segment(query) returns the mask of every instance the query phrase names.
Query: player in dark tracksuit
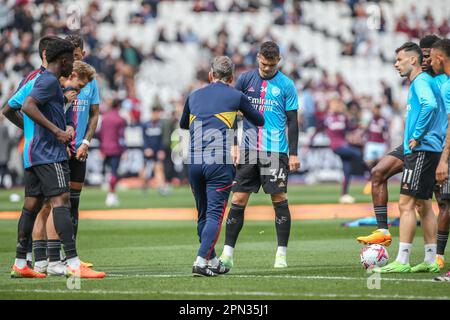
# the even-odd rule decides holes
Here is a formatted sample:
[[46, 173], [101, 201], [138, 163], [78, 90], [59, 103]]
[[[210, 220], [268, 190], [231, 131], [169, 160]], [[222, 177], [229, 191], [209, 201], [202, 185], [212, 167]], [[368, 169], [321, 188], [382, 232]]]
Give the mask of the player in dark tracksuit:
[[235, 174], [235, 168], [234, 163], [238, 160], [231, 157], [231, 147], [235, 136], [236, 118], [237, 112], [241, 111], [246, 118], [256, 125], [260, 126], [264, 124], [264, 118], [254, 109], [246, 96], [229, 85], [233, 80], [233, 62], [227, 57], [215, 57], [209, 76], [211, 84], [190, 94], [186, 101], [180, 124], [180, 128], [190, 130], [191, 138], [188, 170], [189, 180], [195, 199], [198, 212], [198, 220], [197, 229], [201, 244], [192, 271], [195, 276], [214, 276], [229, 271], [219, 263], [214, 247], [219, 236], [222, 222]]

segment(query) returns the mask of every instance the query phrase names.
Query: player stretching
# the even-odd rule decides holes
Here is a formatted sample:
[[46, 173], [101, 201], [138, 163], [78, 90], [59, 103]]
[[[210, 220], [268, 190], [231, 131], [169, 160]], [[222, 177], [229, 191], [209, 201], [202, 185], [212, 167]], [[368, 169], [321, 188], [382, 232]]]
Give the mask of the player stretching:
[[[448, 208], [450, 205], [450, 188], [449, 169], [450, 139], [450, 126], [447, 126], [445, 145], [436, 173], [436, 180], [441, 186], [442, 202], [443, 200]], [[433, 45], [431, 52], [431, 63], [433, 70], [436, 74], [445, 74], [450, 77], [450, 39], [445, 39], [437, 42]], [[443, 257], [449, 233], [449, 221], [448, 216], [443, 216], [439, 215], [438, 224], [437, 247], [437, 253]], [[441, 95], [446, 109], [448, 122], [450, 119], [450, 80], [447, 80], [441, 87]], [[435, 278], [436, 281], [450, 281], [450, 270], [444, 276]]]
[[209, 76], [211, 84], [190, 94], [186, 101], [182, 117], [180, 121], [180, 128], [190, 130], [191, 138], [190, 151], [189, 180], [195, 198], [198, 215], [197, 229], [201, 244], [192, 271], [195, 276], [214, 276], [230, 271], [219, 262], [214, 247], [219, 236], [224, 214], [235, 175], [234, 159], [230, 159], [234, 133], [237, 111], [241, 111], [248, 120], [255, 125], [264, 126], [264, 118], [254, 109], [246, 96], [230, 86], [233, 80], [234, 67], [230, 58], [222, 56], [214, 59]]
[[[301, 166], [297, 154], [298, 150], [298, 123], [297, 118], [298, 100], [297, 93], [294, 83], [278, 69], [278, 64], [281, 58], [279, 48], [276, 43], [269, 41], [263, 43], [257, 56], [259, 65], [258, 69], [244, 73], [239, 78], [236, 84], [236, 88], [246, 94], [255, 109], [259, 110], [266, 120], [264, 127], [256, 127], [244, 118], [244, 132], [243, 147], [240, 164], [237, 165], [236, 183], [233, 189], [232, 203], [227, 220], [225, 245], [220, 259], [228, 269], [233, 266], [233, 253], [236, 242], [244, 222], [244, 212], [251, 193], [257, 193], [262, 185], [264, 192], [270, 194], [275, 212], [275, 224], [278, 242], [278, 247], [274, 267], [279, 268], [287, 267], [286, 254], [290, 232], [291, 220], [287, 197], [288, 172], [296, 170]], [[288, 127], [288, 138], [286, 134], [286, 123]], [[253, 131], [254, 137], [250, 136]]]
[[30, 238], [36, 216], [42, 206], [44, 197], [48, 197], [53, 208], [53, 219], [56, 230], [64, 246], [64, 250], [67, 258], [67, 274], [87, 278], [103, 278], [105, 274], [82, 267], [76, 251], [76, 246], [70, 214], [69, 189], [69, 169], [67, 161], [67, 153], [65, 145], [70, 141], [71, 135], [65, 131], [66, 127], [66, 121], [64, 111], [64, 94], [58, 79], [62, 76], [67, 77], [71, 75], [73, 67], [73, 55], [74, 47], [70, 42], [60, 39], [55, 39], [46, 47], [46, 56], [48, 64], [48, 68], [36, 81], [29, 95], [25, 100], [22, 110], [30, 120], [25, 123], [24, 127], [26, 134], [32, 136], [28, 148], [28, 153], [25, 159], [25, 201], [18, 228], [18, 243], [16, 249], [16, 259], [11, 272], [11, 277], [25, 277], [44, 278], [45, 274], [33, 271], [26, 264], [26, 247]]
[[[445, 124], [446, 120], [445, 111], [438, 88], [432, 76], [422, 70], [421, 66], [423, 56], [420, 48], [416, 43], [408, 42], [396, 50], [397, 56], [395, 66], [401, 76], [407, 77], [411, 82], [408, 97], [403, 145], [404, 149], [404, 168], [401, 183], [401, 192], [399, 201], [400, 219], [400, 239], [398, 255], [395, 261], [382, 268], [375, 268], [374, 272], [387, 273], [424, 272], [439, 272], [439, 266], [436, 260], [436, 240], [437, 222], [432, 207], [431, 199], [436, 181], [435, 174], [440, 158], [445, 135]], [[424, 262], [411, 268], [409, 262], [416, 226], [416, 205], [422, 206], [419, 212], [421, 218], [425, 247], [425, 255]]]
[[[392, 239], [388, 225], [388, 214], [387, 210], [388, 198], [388, 179], [393, 176], [403, 171], [404, 153], [403, 144], [402, 144], [386, 155], [381, 160], [371, 171], [372, 193], [372, 200], [378, 227], [371, 235], [358, 237], [357, 241], [363, 244], [380, 244], [386, 246], [390, 246]], [[441, 39], [434, 35], [427, 35], [420, 40], [420, 46], [423, 55], [422, 70], [434, 76], [430, 65], [431, 61], [429, 57], [431, 48], [434, 43]], [[445, 220], [441, 217], [448, 217], [448, 210], [440, 199], [439, 190], [435, 188], [435, 195], [439, 205], [439, 220]], [[439, 86], [443, 82], [441, 76], [435, 78]], [[438, 262], [443, 268], [443, 259], [438, 258]]]

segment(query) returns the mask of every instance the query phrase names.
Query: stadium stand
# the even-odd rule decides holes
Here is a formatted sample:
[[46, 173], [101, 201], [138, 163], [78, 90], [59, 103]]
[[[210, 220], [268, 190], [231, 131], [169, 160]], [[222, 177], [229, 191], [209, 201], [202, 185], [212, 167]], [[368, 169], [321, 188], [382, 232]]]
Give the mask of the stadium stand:
[[[131, 128], [148, 119], [152, 105], [161, 104], [175, 123], [187, 93], [205, 84], [210, 59], [214, 55], [225, 54], [232, 57], [239, 73], [255, 66], [255, 57], [259, 42], [271, 38], [280, 44], [283, 56], [282, 70], [294, 79], [303, 103], [305, 98], [304, 89], [308, 83], [312, 102], [311, 121], [307, 121], [308, 116], [304, 109], [300, 121], [302, 130], [300, 147], [316, 144], [309, 139], [318, 131], [330, 98], [337, 96], [349, 107], [354, 103], [360, 111], [360, 126], [367, 125], [370, 107], [377, 103], [383, 104], [383, 114], [392, 120], [391, 144], [397, 143], [399, 136], [397, 122], [401, 122], [402, 114], [401, 102], [405, 99], [406, 87], [393, 67], [394, 49], [409, 39], [415, 40], [427, 32], [447, 36], [449, 32], [449, 8], [444, 0], [434, 0], [432, 6], [426, 1], [399, 0], [383, 1], [333, 1], [261, 0], [249, 1], [231, 0], [209, 1], [204, 0], [186, 1], [132, 0], [104, 1], [78, 0], [75, 5], [68, 1], [45, 1], [9, 0], [0, 2], [0, 61], [1, 103], [11, 94], [23, 75], [39, 65], [34, 41], [45, 34], [66, 34], [74, 31], [67, 27], [69, 21], [76, 27], [78, 22], [89, 54], [85, 60], [97, 69], [102, 101], [101, 110], [106, 110], [115, 98], [122, 100], [122, 111]], [[128, 134], [130, 146], [138, 147], [142, 141], [133, 134]], [[315, 138], [323, 141], [317, 145], [327, 146], [327, 138], [318, 133]], [[388, 100], [382, 81], [389, 90], [393, 98]], [[305, 165], [302, 170], [308, 171], [309, 159], [304, 159]], [[17, 133], [10, 128], [12, 138], [17, 140]], [[21, 171], [17, 163], [14, 170]]]

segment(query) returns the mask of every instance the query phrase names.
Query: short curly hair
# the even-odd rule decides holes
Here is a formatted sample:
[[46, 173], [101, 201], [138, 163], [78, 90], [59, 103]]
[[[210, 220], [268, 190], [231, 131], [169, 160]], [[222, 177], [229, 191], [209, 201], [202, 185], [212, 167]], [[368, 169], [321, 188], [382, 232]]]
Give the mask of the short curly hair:
[[66, 40], [59, 38], [57, 38], [47, 44], [46, 51], [46, 58], [49, 63], [56, 61], [58, 58], [65, 54], [69, 53], [73, 55], [73, 52], [75, 48], [73, 44], [70, 42]]
[[43, 51], [46, 50], [47, 47], [50, 42], [55, 40], [56, 39], [60, 39], [59, 37], [52, 35], [48, 35], [50, 36], [46, 36], [42, 37], [39, 41], [38, 48], [39, 55], [42, 60], [43, 58]]
[[80, 35], [76, 34], [73, 34], [69, 35], [64, 39], [70, 41], [75, 47], [76, 48], [80, 48], [82, 51], [84, 48], [84, 44], [83, 40]]
[[262, 44], [259, 51], [259, 52], [263, 57], [269, 60], [273, 60], [279, 58], [280, 54], [280, 50], [278, 45], [275, 42], [271, 41], [267, 41], [263, 43]]

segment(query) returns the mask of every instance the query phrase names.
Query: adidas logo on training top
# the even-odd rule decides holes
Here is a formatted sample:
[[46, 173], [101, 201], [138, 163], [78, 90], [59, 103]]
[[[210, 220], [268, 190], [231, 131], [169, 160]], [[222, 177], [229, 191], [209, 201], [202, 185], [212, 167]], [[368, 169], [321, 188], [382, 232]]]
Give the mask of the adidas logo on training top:
[[409, 188], [407, 184], [403, 184], [402, 187], [402, 189], [409, 190]]
[[250, 92], [255, 92], [255, 90], [252, 85], [247, 91]]

